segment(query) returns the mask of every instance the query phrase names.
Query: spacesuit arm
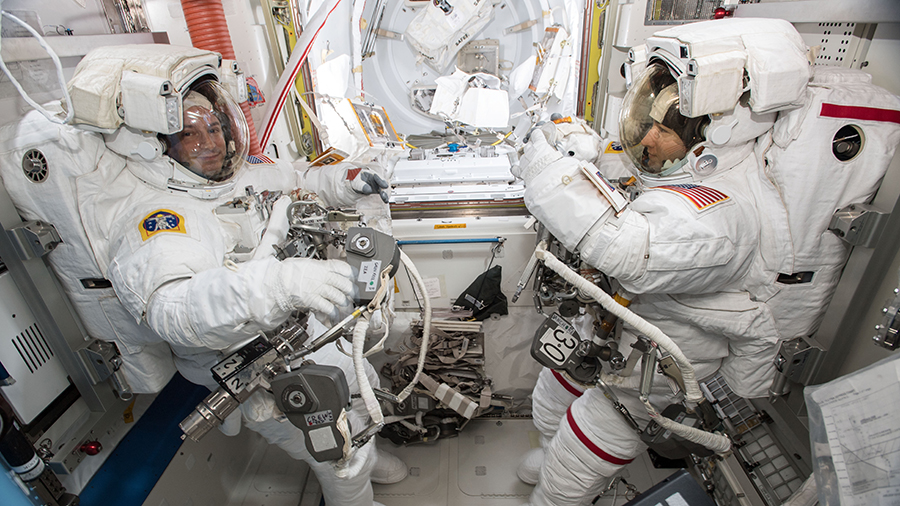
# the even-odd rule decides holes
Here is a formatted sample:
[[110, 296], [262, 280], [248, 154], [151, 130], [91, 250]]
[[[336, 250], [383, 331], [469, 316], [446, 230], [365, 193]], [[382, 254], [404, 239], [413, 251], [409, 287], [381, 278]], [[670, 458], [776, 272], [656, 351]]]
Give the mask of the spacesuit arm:
[[564, 157], [548, 146], [539, 132], [535, 132], [532, 147], [528, 148], [517, 171], [526, 182], [525, 202], [528, 209], [569, 250], [578, 251], [584, 261], [620, 281], [625, 288], [636, 293], [687, 293], [718, 289], [740, 278], [749, 267], [749, 259], [756, 246], [757, 213], [736, 195], [719, 205], [701, 212], [694, 210], [684, 195], [660, 189], [649, 190], [616, 216], [594, 185], [582, 174], [580, 162], [571, 157]]
[[578, 247], [582, 258], [586, 262], [620, 281], [627, 290], [637, 293], [704, 293], [725, 288], [740, 280], [749, 271], [754, 253], [757, 249], [759, 225], [752, 204], [736, 195], [723, 202], [720, 207], [697, 213], [684, 197], [664, 189], [650, 189], [639, 197], [618, 216], [596, 223], [585, 235]]
[[526, 188], [524, 199], [527, 207], [533, 216], [543, 223], [566, 248], [574, 251], [584, 236], [595, 223], [612, 213], [610, 206], [593, 185], [583, 174], [581, 168], [583, 163], [573, 157], [565, 157], [548, 144], [543, 131], [539, 129], [532, 132], [530, 140], [525, 146], [523, 155], [518, 164], [512, 168], [514, 174], [525, 182]]
[[223, 266], [223, 259], [213, 245], [222, 238], [215, 234], [215, 227], [207, 227], [189, 211], [181, 210], [187, 224], [187, 233], [164, 233], [144, 241], [129, 235], [133, 227], [126, 227], [113, 246], [117, 251], [110, 263], [106, 274], [122, 303], [137, 321], [143, 321], [168, 342], [179, 346], [221, 349], [263, 330], [272, 329], [295, 309], [307, 309], [323, 315], [334, 316], [340, 307], [349, 306], [354, 286], [350, 280], [351, 270], [346, 262], [335, 260], [324, 261], [296, 258], [280, 261], [270, 255], [237, 265], [230, 262]]
[[237, 266], [215, 268], [198, 273], [191, 277], [173, 280], [155, 290], [148, 303], [144, 317], [148, 325], [170, 343], [186, 346], [201, 346], [213, 349], [221, 349], [263, 330], [272, 329], [282, 322], [294, 309], [303, 308], [335, 318], [336, 308], [351, 305], [352, 284], [349, 280], [350, 266], [342, 261], [322, 261], [307, 259], [287, 259], [282, 262], [271, 256], [265, 259], [248, 261]]
[[304, 164], [295, 165], [298, 175], [297, 187], [312, 191], [319, 195], [328, 206], [339, 207], [353, 207], [359, 199], [367, 195], [378, 194], [385, 203], [388, 201], [388, 182], [373, 170], [365, 168], [361, 168], [349, 163], [338, 163], [340, 164], [315, 167], [309, 167]]

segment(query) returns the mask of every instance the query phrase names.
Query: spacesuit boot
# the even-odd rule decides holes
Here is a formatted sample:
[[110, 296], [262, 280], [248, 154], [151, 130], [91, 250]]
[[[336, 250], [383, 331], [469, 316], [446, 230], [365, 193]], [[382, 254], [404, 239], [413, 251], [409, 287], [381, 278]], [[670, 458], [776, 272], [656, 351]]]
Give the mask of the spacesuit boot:
[[530, 485], [536, 485], [540, 475], [540, 470], [544, 460], [544, 447], [530, 449], [524, 456], [517, 469], [516, 474], [521, 481]]
[[376, 461], [371, 476], [372, 483], [388, 485], [399, 482], [406, 478], [408, 474], [408, 466], [401, 460], [397, 457], [383, 450], [376, 448]]

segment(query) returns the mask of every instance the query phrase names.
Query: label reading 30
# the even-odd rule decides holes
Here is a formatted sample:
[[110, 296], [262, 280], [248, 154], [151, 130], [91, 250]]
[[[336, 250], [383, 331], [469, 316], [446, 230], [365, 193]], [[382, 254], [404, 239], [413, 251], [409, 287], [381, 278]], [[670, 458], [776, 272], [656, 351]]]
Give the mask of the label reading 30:
[[573, 336], [561, 328], [549, 329], [541, 336], [540, 341], [541, 345], [540, 349], [546, 357], [552, 361], [558, 366], [563, 366], [568, 358], [574, 351], [579, 341]]

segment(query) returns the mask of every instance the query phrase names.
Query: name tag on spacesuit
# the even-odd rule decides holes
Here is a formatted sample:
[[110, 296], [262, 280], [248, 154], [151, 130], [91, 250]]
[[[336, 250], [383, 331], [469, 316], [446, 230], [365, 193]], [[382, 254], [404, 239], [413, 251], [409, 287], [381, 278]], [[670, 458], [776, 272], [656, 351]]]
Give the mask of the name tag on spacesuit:
[[586, 176], [598, 189], [614, 210], [617, 215], [628, 206], [628, 199], [612, 185], [600, 172], [592, 163], [585, 163], [581, 165], [581, 170]]

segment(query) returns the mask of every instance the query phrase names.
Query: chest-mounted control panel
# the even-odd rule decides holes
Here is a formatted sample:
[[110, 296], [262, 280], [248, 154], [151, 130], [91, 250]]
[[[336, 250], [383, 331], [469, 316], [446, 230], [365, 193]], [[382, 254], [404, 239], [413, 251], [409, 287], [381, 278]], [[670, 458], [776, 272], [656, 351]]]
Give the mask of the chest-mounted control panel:
[[357, 285], [359, 297], [358, 305], [363, 305], [372, 300], [378, 290], [380, 277], [383, 270], [390, 266], [389, 276], [395, 276], [400, 262], [400, 251], [396, 241], [393, 237], [370, 228], [362, 227], [353, 227], [348, 230], [345, 248], [347, 257], [347, 261], [354, 270], [355, 277], [354, 281]]
[[304, 365], [294, 371], [277, 376], [271, 384], [277, 407], [286, 415], [289, 421], [303, 432], [307, 450], [319, 462], [342, 459], [344, 452], [344, 446], [351, 436], [349, 423], [341, 421], [345, 418], [344, 412], [348, 410], [351, 398], [348, 384], [342, 370], [332, 366], [310, 364]]

